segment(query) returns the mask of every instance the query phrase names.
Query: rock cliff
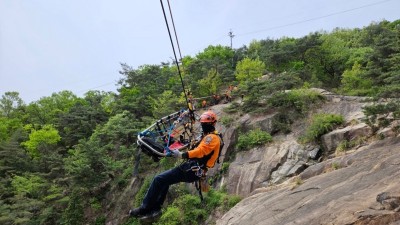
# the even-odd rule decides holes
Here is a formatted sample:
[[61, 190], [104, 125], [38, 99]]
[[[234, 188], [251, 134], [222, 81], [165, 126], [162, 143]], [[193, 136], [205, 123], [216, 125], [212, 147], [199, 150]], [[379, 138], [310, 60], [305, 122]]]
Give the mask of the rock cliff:
[[390, 224], [400, 220], [400, 137], [389, 138], [361, 148], [350, 154], [325, 161], [308, 168], [297, 177], [287, 181], [280, 185], [258, 189], [251, 195], [240, 202], [220, 219], [216, 224], [262, 224], [266, 225], [295, 224]]
[[[299, 132], [295, 131], [288, 135], [275, 136], [273, 143], [244, 152], [239, 152], [231, 163], [227, 174], [224, 178], [221, 185], [225, 185], [230, 194], [237, 194], [245, 198], [216, 222], [219, 224], [269, 224], [273, 225], [286, 224], [398, 224], [394, 221], [400, 221], [400, 136], [392, 132], [378, 131], [382, 140], [376, 139], [370, 127], [362, 122], [363, 115], [362, 107], [372, 103], [363, 98], [339, 96], [317, 89], [327, 97], [327, 102], [312, 113], [328, 112], [343, 115], [347, 124], [321, 137], [321, 146], [313, 145], [303, 145], [297, 142]], [[249, 115], [244, 115], [238, 121], [238, 126], [259, 127], [268, 131], [273, 114], [255, 118]], [[221, 127], [225, 132], [228, 142], [223, 151], [223, 155], [229, 154], [233, 147], [233, 142], [237, 137], [236, 127]], [[342, 141], [361, 140], [348, 151], [339, 154], [335, 152]], [[298, 130], [304, 129], [300, 123]]]

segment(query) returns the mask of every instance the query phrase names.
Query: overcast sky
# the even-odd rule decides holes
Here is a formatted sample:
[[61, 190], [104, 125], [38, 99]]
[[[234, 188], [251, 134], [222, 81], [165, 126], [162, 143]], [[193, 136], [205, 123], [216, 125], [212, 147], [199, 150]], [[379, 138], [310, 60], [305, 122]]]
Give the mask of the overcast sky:
[[[81, 97], [90, 90], [116, 91], [116, 82], [122, 77], [118, 72], [121, 68], [120, 63], [126, 63], [135, 69], [142, 65], [171, 61], [173, 54], [159, 0], [0, 0], [0, 96], [9, 91], [17, 91], [26, 103], [38, 100], [42, 97], [64, 90], [69, 90]], [[301, 37], [315, 31], [332, 31], [335, 27], [348, 28], [361, 28], [375, 21], [387, 20], [392, 21], [400, 19], [400, 0], [240, 0], [170, 0], [171, 7], [182, 54], [194, 56], [209, 45], [230, 45], [229, 31], [234, 32], [233, 47], [238, 48], [255, 40], [270, 38], [278, 39], [284, 36], [291, 37]], [[164, 7], [168, 9], [168, 2], [164, 0]]]

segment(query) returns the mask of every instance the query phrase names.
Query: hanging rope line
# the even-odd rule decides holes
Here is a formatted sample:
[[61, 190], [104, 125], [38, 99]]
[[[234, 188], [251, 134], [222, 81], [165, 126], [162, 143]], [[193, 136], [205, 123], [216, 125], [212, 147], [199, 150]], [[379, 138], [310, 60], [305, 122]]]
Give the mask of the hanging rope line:
[[[185, 87], [183, 80], [181, 71], [177, 57], [173, 40], [169, 26], [164, 7], [162, 0], [160, 0], [160, 2], [162, 9], [165, 21], [169, 36], [173, 52], [175, 60], [176, 65], [178, 70], [178, 72], [183, 90], [186, 102], [190, 112], [193, 113], [191, 108], [189, 102]], [[172, 16], [172, 11], [171, 13], [171, 18]], [[177, 40], [176, 40], [177, 42], [179, 41]], [[176, 30], [175, 33], [176, 35]]]
[[177, 34], [176, 31], [174, 20], [172, 15], [172, 11], [171, 9], [169, 0], [167, 0], [170, 13], [171, 20], [173, 27], [175, 35], [175, 37], [179, 53], [180, 59], [180, 61], [182, 62], [182, 66], [183, 68], [182, 56], [180, 47]]
[[[194, 145], [201, 133], [194, 126], [196, 119], [192, 103], [192, 98], [188, 99], [189, 92], [187, 92], [183, 80], [182, 73], [177, 54], [172, 34], [167, 17], [163, 2], [164, 1], [160, 0], [161, 6], [163, 13], [172, 48], [175, 60], [174, 60], [177, 68], [188, 109], [183, 109], [179, 111], [163, 117], [139, 133], [138, 132], [137, 141], [138, 146], [142, 152], [152, 157], [155, 162], [157, 162], [163, 157], [171, 156], [171, 151], [176, 150], [180, 151], [186, 149], [190, 149]], [[168, 0], [168, 5], [176, 41], [181, 59], [182, 61], [182, 57], [177, 36], [170, 5]]]

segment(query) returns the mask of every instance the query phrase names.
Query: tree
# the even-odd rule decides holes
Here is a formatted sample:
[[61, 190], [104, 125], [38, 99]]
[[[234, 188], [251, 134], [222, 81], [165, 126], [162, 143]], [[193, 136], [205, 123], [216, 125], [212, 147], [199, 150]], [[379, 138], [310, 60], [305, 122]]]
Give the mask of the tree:
[[39, 150], [40, 145], [55, 145], [61, 138], [56, 129], [51, 125], [44, 125], [42, 129], [38, 130], [31, 128], [31, 126], [27, 126], [27, 129], [31, 129], [31, 133], [29, 135], [29, 140], [22, 143], [22, 145], [26, 147], [29, 153], [33, 158], [40, 157], [41, 157]]
[[98, 188], [103, 183], [110, 179], [110, 176], [115, 177], [119, 176], [129, 165], [131, 158], [135, 152], [136, 148], [136, 136], [144, 126], [140, 121], [136, 120], [134, 116], [127, 111], [125, 111], [110, 118], [108, 122], [102, 126], [99, 126], [88, 140], [81, 140], [79, 144], [69, 151], [69, 155], [65, 160], [65, 167], [67, 174], [73, 182], [73, 186], [80, 187], [90, 190], [94, 188]]
[[[6, 92], [2, 97], [0, 100], [0, 116], [4, 116], [9, 118], [13, 117], [13, 116], [20, 107], [24, 106], [24, 104], [23, 100], [19, 97], [19, 93], [17, 92]], [[18, 115], [14, 115], [15, 118]]]
[[22, 125], [22, 121], [18, 118], [14, 118], [0, 117], [0, 143], [4, 142], [2, 141], [7, 141], [13, 134], [13, 133], [19, 129], [22, 129], [23, 123]]
[[46, 191], [42, 188], [45, 186], [46, 181], [42, 178], [39, 176], [31, 174], [28, 174], [24, 176], [19, 176], [17, 175], [13, 177], [11, 184], [15, 191], [16, 195], [28, 196], [32, 198], [37, 198], [42, 195], [42, 192]]
[[27, 124], [42, 125], [49, 124], [53, 124], [56, 122], [57, 118], [60, 114], [64, 112], [68, 112], [71, 107], [74, 106], [77, 101], [83, 100], [79, 98], [70, 91], [62, 91], [58, 93], [54, 93], [49, 97], [43, 97], [36, 102], [31, 103], [27, 106], [26, 110], [26, 114], [24, 119]]
[[374, 84], [380, 88], [380, 97], [399, 97], [400, 85], [400, 67], [398, 61], [400, 58], [400, 31], [399, 26], [400, 20], [390, 23], [387, 21], [383, 21], [378, 24], [373, 24], [368, 28], [369, 33], [375, 34], [373, 41], [373, 52], [369, 56], [369, 61], [367, 65], [367, 76], [374, 80]]
[[[153, 98], [151, 99], [151, 103], [153, 111], [153, 117], [156, 118], [161, 118], [174, 112], [178, 111], [183, 106], [182, 105], [183, 104], [179, 104], [179, 100], [178, 96], [174, 95], [171, 90], [167, 90], [162, 93], [158, 98]], [[181, 105], [181, 106], [180, 108], [179, 105]]]
[[[196, 58], [201, 61], [202, 67], [204, 67], [203, 72], [207, 72], [213, 69], [219, 74], [224, 82], [231, 82], [234, 78], [233, 67], [234, 69], [234, 52], [230, 47], [224, 46], [219, 45], [215, 46], [210, 45], [202, 52], [196, 55]], [[203, 78], [205, 73], [203, 73], [202, 76]]]
[[68, 203], [68, 207], [66, 209], [63, 213], [61, 221], [61, 224], [66, 225], [74, 224], [78, 225], [80, 224], [84, 224], [84, 207], [85, 199], [82, 199], [82, 195], [84, 194], [83, 190], [77, 188], [72, 191], [71, 196]]
[[116, 103], [111, 101], [106, 104], [105, 103], [104, 99], [113, 96], [108, 93], [96, 91], [90, 91], [85, 94], [85, 98], [81, 101], [76, 102], [76, 104], [70, 108], [68, 112], [64, 112], [60, 114], [57, 120], [56, 126], [62, 139], [62, 143], [67, 149], [79, 143], [80, 138], [81, 139], [89, 138], [94, 131], [97, 126], [103, 124], [108, 120], [109, 116], [106, 111], [110, 111], [109, 107]]
[[221, 63], [229, 64], [230, 63], [234, 53], [232, 49], [228, 47], [219, 45], [215, 46], [210, 45], [202, 52], [197, 54], [196, 57], [197, 58], [203, 60], [216, 60]]
[[339, 87], [340, 83], [341, 77], [345, 69], [346, 62], [348, 61], [350, 54], [349, 48], [346, 46], [346, 42], [342, 40], [334, 33], [332, 34], [325, 34], [321, 36], [322, 43], [319, 47], [308, 50], [306, 54], [307, 66], [312, 72], [314, 84], [321, 85], [326, 88], [335, 88]]
[[[254, 41], [250, 43], [248, 52], [249, 58], [254, 59], [259, 59], [269, 66], [270, 62], [271, 53], [275, 51], [275, 49], [276, 41], [271, 39], [265, 39], [267, 40]], [[268, 68], [268, 70], [273, 70], [272, 66], [271, 68]]]
[[265, 64], [261, 61], [257, 59], [253, 60], [249, 58], [245, 58], [237, 64], [236, 69], [236, 79], [240, 82], [242, 83], [246, 81], [250, 81], [255, 79], [261, 77], [265, 71]]
[[365, 77], [364, 73], [361, 68], [361, 65], [357, 63], [356, 62], [351, 70], [347, 70], [343, 73], [341, 83], [342, 83], [341, 87], [342, 91], [346, 94], [353, 95], [364, 95], [372, 92], [372, 80]]
[[252, 40], [249, 45], [248, 49], [247, 54], [249, 58], [255, 59], [259, 57], [262, 50], [262, 45], [261, 41]]
[[142, 91], [139, 87], [123, 87], [119, 89], [120, 93], [117, 100], [118, 110], [118, 112], [122, 112], [122, 111], [126, 110], [133, 114], [138, 118], [141, 118], [145, 116], [149, 116], [152, 115], [151, 106], [151, 101], [149, 100], [149, 96], [148, 96], [144, 93]]
[[292, 38], [283, 37], [275, 42], [275, 46], [274, 51], [271, 52], [269, 57], [268, 64], [269, 70], [277, 72], [281, 72], [287, 70], [288, 67], [290, 67], [290, 63], [297, 60], [296, 49], [297, 48], [296, 43], [296, 39]]
[[199, 94], [202, 96], [209, 96], [213, 94], [217, 94], [222, 82], [220, 76], [216, 70], [212, 69], [208, 72], [208, 76], [198, 81], [199, 85]]
[[25, 171], [29, 171], [33, 170], [34, 166], [35, 166], [31, 159], [24, 149], [20, 145], [21, 140], [25, 138], [25, 134], [20, 130], [16, 131], [18, 132], [13, 133], [9, 140], [0, 144], [0, 177], [7, 178], [13, 174], [20, 175], [24, 173]]
[[120, 112], [127, 110], [136, 115], [137, 118], [151, 115], [151, 98], [154, 98], [164, 91], [171, 89], [175, 89], [178, 81], [176, 77], [172, 76], [173, 69], [166, 66], [150, 65], [145, 65], [136, 70], [134, 70], [130, 67], [122, 63], [122, 70], [120, 73], [125, 76], [125, 77], [118, 82], [122, 86], [118, 90], [120, 94], [117, 100], [120, 108]]

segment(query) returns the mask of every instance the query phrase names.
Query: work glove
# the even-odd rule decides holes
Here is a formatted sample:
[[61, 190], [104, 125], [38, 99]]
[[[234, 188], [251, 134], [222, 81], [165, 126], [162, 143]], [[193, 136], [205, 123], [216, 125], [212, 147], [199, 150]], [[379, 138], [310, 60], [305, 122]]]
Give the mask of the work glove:
[[178, 150], [171, 150], [171, 153], [172, 157], [177, 158], [182, 158], [182, 153]]

